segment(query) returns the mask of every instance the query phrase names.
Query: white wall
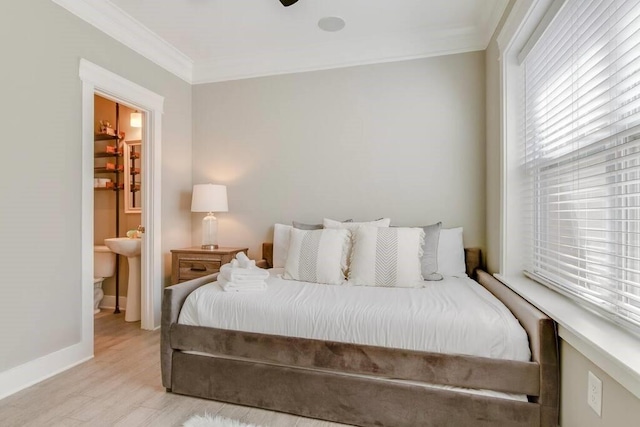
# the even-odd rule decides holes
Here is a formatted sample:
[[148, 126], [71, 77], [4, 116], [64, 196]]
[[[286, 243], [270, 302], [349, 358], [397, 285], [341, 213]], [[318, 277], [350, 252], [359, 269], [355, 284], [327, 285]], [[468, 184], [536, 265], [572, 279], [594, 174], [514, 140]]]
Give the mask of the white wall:
[[[220, 243], [224, 245], [249, 246], [251, 257], [260, 257], [260, 243], [272, 240], [272, 225], [277, 222], [288, 223], [292, 221], [321, 222], [323, 217], [362, 220], [390, 217], [395, 225], [426, 225], [442, 220], [445, 227], [464, 226], [466, 246], [485, 246], [485, 175], [484, 52], [476, 52], [426, 59], [269, 77], [194, 86], [193, 183], [223, 183], [228, 185], [229, 213], [217, 215], [220, 221]], [[193, 214], [194, 245], [200, 243], [200, 214]]]
[[[81, 286], [93, 286], [81, 283], [81, 89], [78, 73], [80, 58], [85, 58], [165, 97], [163, 121], [162, 172], [163, 199], [162, 220], [165, 259], [170, 248], [190, 243], [190, 213], [185, 198], [191, 188], [191, 86], [130, 50], [48, 0], [33, 0], [28, 2], [3, 2], [0, 17], [0, 48], [3, 63], [0, 73], [0, 108], [3, 166], [0, 170], [2, 213], [0, 224], [0, 258], [2, 262], [2, 278], [0, 290], [0, 372], [80, 342], [81, 333]], [[168, 284], [169, 264], [165, 268], [165, 280]]]

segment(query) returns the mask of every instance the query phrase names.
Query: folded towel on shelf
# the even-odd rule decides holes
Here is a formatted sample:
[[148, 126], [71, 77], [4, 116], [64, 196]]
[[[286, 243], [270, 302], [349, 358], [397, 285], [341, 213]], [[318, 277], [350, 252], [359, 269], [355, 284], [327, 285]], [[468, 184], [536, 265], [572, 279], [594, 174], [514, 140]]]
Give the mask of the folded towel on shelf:
[[218, 276], [218, 282], [222, 287], [224, 291], [229, 292], [244, 292], [263, 291], [267, 289], [267, 283], [263, 280], [258, 280], [250, 281], [243, 283], [236, 283], [229, 280], [222, 276]]

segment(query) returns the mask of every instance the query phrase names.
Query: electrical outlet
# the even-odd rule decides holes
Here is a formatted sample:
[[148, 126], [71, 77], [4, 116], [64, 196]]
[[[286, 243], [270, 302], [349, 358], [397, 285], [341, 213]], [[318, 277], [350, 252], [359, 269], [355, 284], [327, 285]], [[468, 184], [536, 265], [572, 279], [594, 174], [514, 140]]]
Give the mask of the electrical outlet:
[[588, 373], [588, 385], [587, 402], [588, 404], [598, 416], [601, 416], [602, 402], [602, 381], [597, 377], [590, 371]]

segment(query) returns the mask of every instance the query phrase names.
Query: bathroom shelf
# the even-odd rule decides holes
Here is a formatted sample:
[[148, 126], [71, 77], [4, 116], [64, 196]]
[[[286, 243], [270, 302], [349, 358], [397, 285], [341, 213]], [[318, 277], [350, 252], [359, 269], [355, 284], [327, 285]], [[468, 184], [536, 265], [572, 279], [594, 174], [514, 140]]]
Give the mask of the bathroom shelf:
[[115, 173], [121, 173], [124, 171], [121, 169], [118, 170], [108, 169], [104, 167], [96, 167], [98, 168], [94, 168], [94, 173], [96, 174]]
[[120, 184], [120, 187], [113, 187], [115, 186], [107, 187], [94, 187], [94, 190], [97, 191], [119, 191], [124, 189], [123, 184]]
[[[124, 134], [120, 137], [120, 130], [119, 126], [120, 114], [120, 106], [118, 102], [115, 105], [115, 135], [110, 135], [102, 133], [94, 133], [94, 142], [107, 141], [114, 141], [114, 143], [107, 142], [107, 148], [102, 144], [94, 144], [94, 159], [107, 158], [112, 158], [114, 162], [106, 162], [114, 165], [116, 169], [108, 169], [104, 166], [97, 166], [94, 163], [94, 175], [113, 174], [113, 182], [108, 183], [106, 187], [94, 187], [94, 190], [100, 192], [111, 192], [115, 194], [115, 235], [120, 236], [120, 200], [119, 191], [124, 190], [124, 184], [120, 182], [120, 173], [124, 173], [124, 166], [121, 162], [123, 155], [122, 147], [119, 149], [119, 142], [124, 139]], [[115, 274], [115, 305], [114, 314], [120, 313], [119, 301], [120, 287], [119, 278], [120, 268], [119, 258], [116, 263]], [[95, 151], [98, 146], [100, 151]]]
[[98, 141], [113, 140], [120, 139], [116, 136], [114, 135], [102, 134], [98, 133], [94, 135], [94, 141]]
[[107, 158], [122, 157], [122, 153], [121, 152], [115, 153], [100, 152], [94, 154], [94, 158]]

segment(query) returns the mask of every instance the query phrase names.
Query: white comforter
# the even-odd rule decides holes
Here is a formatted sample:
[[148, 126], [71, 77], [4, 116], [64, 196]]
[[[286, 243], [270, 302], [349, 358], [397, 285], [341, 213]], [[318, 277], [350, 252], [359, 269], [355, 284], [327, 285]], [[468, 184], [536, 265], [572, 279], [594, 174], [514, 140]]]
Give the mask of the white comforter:
[[461, 354], [522, 361], [530, 361], [530, 352], [526, 333], [509, 310], [478, 283], [468, 278], [447, 277], [440, 282], [425, 282], [425, 288], [391, 288], [336, 286], [285, 280], [280, 277], [281, 269], [272, 269], [266, 292], [225, 293], [216, 282], [200, 287], [187, 298], [177, 321], [181, 324], [203, 326], [260, 333], [453, 354]]

